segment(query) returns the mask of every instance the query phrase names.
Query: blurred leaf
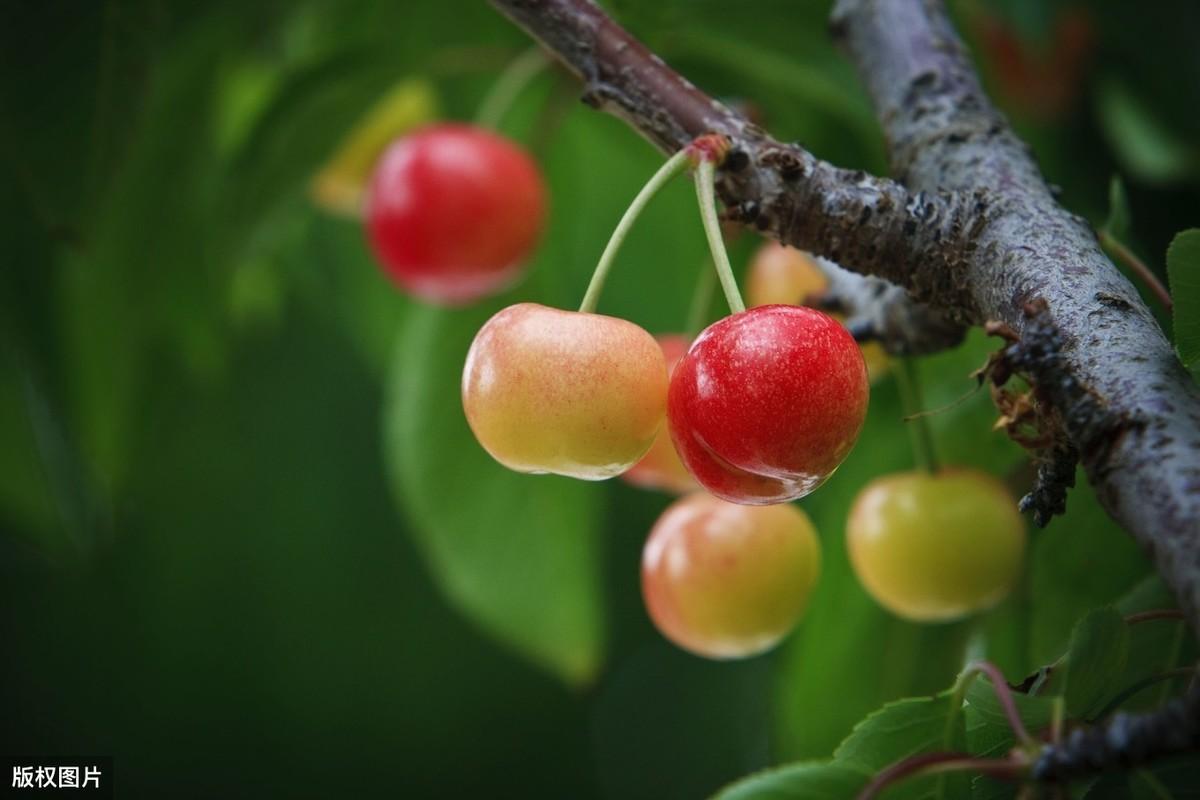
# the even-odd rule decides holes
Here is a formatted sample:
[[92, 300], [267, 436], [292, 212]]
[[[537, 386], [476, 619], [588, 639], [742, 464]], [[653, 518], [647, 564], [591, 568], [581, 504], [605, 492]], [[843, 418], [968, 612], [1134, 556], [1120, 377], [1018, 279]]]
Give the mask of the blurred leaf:
[[299, 192], [359, 117], [395, 81], [390, 63], [360, 52], [337, 52], [286, 76], [230, 161], [222, 229], [231, 243], [240, 244], [281, 201]]
[[1113, 604], [1116, 609], [1126, 615], [1151, 610], [1176, 607], [1176, 602], [1161, 576], [1155, 573], [1147, 576], [1132, 587]]
[[1174, 327], [1175, 343], [1181, 359], [1190, 370], [1200, 366], [1200, 229], [1194, 228], [1177, 234], [1168, 248], [1166, 257], [1170, 289], [1174, 306]]
[[496, 637], [573, 684], [590, 681], [600, 664], [604, 636], [599, 581], [599, 493], [594, 485], [559, 477], [516, 474], [499, 465], [476, 443], [461, 412], [460, 377], [468, 346], [495, 306], [458, 313], [425, 308], [414, 313], [405, 326], [393, 361], [386, 415], [386, 455], [397, 492], [437, 582], [452, 602]]
[[1110, 80], [1100, 86], [1098, 94], [1098, 113], [1103, 130], [1126, 169], [1143, 180], [1156, 183], [1176, 183], [1194, 177], [1200, 164], [1200, 154], [1195, 145], [1180, 137], [1163, 123], [1139, 96], [1118, 80]]
[[[944, 692], [936, 696], [925, 698], [908, 698], [886, 705], [860, 722], [834, 752], [835, 762], [849, 765], [873, 774], [895, 763], [924, 752], [963, 752], [966, 747], [964, 719], [960, 709], [951, 709], [952, 692]], [[946, 784], [943, 797], [961, 797], [966, 792], [968, 776], [960, 773], [908, 779], [888, 791], [888, 798], [922, 798], [928, 796], [942, 780]]]
[[1078, 620], [1095, 607], [1115, 602], [1154, 569], [1136, 542], [1115, 523], [1100, 506], [1084, 474], [1080, 471], [1074, 488], [1069, 496], [1067, 512], [1034, 536], [1030, 555], [1030, 587], [1031, 607], [1028, 625], [1030, 669], [1053, 662], [1068, 649], [1070, 634]]
[[713, 800], [846, 800], [856, 795], [870, 779], [870, 773], [845, 764], [833, 762], [805, 762], [769, 770], [750, 776], [727, 787], [714, 796]]
[[1118, 175], [1114, 174], [1111, 178], [1109, 188], [1109, 209], [1108, 216], [1103, 226], [1103, 230], [1120, 241], [1127, 241], [1131, 231], [1131, 213], [1127, 194], [1123, 183]]
[[1128, 657], [1129, 631], [1120, 613], [1110, 607], [1089, 612], [1074, 628], [1065, 667], [1065, 695], [1068, 713], [1073, 717], [1082, 718], [1097, 710], [1106, 698], [1117, 689]]
[[19, 530], [30, 530], [47, 537], [55, 522], [56, 511], [53, 493], [43, 464], [35, 425], [29, 407], [35, 400], [27, 375], [23, 375], [4, 348], [0, 348], [0, 439], [5, 443], [0, 449], [0, 518], [16, 523]]
[[[716, 788], [770, 764], [769, 735], [772, 696], [768, 678], [773, 665], [771, 655], [732, 661], [712, 661], [682, 651], [650, 630], [651, 640], [614, 664], [592, 696], [590, 740], [601, 797], [625, 800], [661, 800], [665, 797], [695, 798], [709, 796]], [[636, 569], [629, 569], [626, 583], [639, 619], [645, 619]], [[642, 543], [638, 542], [632, 563], [621, 561], [624, 565], [636, 566]]]
[[761, 92], [766, 88], [774, 89], [815, 117], [834, 120], [844, 129], [850, 129], [866, 151], [874, 151], [881, 144], [878, 127], [863, 94], [853, 91], [830, 77], [829, 71], [796, 58], [794, 53], [780, 53], [764, 47], [758, 42], [729, 39], [725, 31], [714, 30], [708, 33], [696, 32], [681, 33], [671, 41], [672, 50], [700, 55], [720, 68], [741, 75], [752, 92]]
[[345, 136], [335, 151], [312, 179], [310, 192], [315, 203], [330, 212], [355, 217], [360, 213], [363, 194], [376, 160], [393, 139], [437, 117], [437, 99], [432, 84], [422, 79], [407, 79], [398, 83], [365, 114]]
[[1193, 755], [1184, 755], [1158, 762], [1146, 767], [1102, 775], [1084, 796], [1089, 800], [1200, 800], [1200, 788], [1195, 780], [1200, 768], [1200, 757]]

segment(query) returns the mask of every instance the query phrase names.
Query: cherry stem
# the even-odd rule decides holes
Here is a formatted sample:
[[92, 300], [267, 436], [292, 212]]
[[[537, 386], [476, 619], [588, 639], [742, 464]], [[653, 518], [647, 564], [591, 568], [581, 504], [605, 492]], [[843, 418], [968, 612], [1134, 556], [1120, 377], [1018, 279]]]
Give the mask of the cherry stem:
[[690, 157], [686, 148], [679, 151], [669, 158], [640, 190], [618, 223], [598, 262], [578, 311], [590, 313], [595, 310], [606, 279], [618, 251], [636, 220], [653, 197], [662, 187], [689, 165]]
[[1184, 613], [1178, 609], [1157, 609], [1134, 613], [1125, 616], [1124, 621], [1128, 624], [1137, 624], [1150, 621], [1163, 620], [1184, 620]]
[[717, 276], [715, 271], [706, 258], [701, 268], [693, 293], [689, 307], [686, 323], [684, 330], [689, 339], [693, 339], [702, 329], [710, 309]]
[[913, 453], [918, 468], [931, 474], [937, 472], [938, 464], [932, 432], [926, 415], [922, 413], [923, 401], [920, 380], [915, 359], [911, 358], [900, 358], [899, 368], [895, 372], [904, 416], [903, 420], [908, 429]]
[[495, 81], [480, 105], [475, 118], [476, 126], [496, 130], [505, 114], [509, 111], [516, 99], [526, 87], [550, 62], [541, 48], [535, 46], [528, 49], [512, 60], [504, 69]]
[[728, 303], [732, 312], [737, 313], [745, 311], [745, 306], [738, 289], [725, 246], [715, 205], [715, 163], [709, 157], [702, 157], [695, 174], [695, 184], [703, 225], [712, 255], [715, 267]]
[[879, 795], [887, 787], [908, 777], [958, 771], [974, 771], [998, 777], [1016, 777], [1027, 767], [1019, 762], [1009, 759], [995, 759], [973, 758], [962, 753], [943, 752], [939, 753], [922, 753], [892, 764], [877, 774], [858, 794], [856, 800], [871, 800]]
[[1113, 255], [1128, 266], [1136, 275], [1151, 291], [1168, 312], [1173, 311], [1173, 300], [1167, 289], [1150, 268], [1120, 240], [1107, 230], [1099, 230], [1099, 239], [1103, 247], [1110, 251]]

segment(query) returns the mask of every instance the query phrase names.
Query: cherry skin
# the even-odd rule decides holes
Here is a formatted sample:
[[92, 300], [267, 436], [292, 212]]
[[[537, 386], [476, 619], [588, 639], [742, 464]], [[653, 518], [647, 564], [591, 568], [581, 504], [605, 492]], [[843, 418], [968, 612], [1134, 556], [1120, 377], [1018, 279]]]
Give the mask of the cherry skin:
[[663, 352], [650, 333], [628, 321], [597, 314], [561, 310], [525, 302], [502, 309], [480, 329], [469, 350], [463, 375], [462, 394], [466, 418], [479, 443], [499, 462], [518, 472], [551, 473], [598, 481], [622, 473], [638, 461], [649, 448], [664, 420], [667, 376]]
[[379, 159], [368, 189], [365, 212], [369, 242], [388, 275], [403, 289], [424, 300], [442, 305], [461, 305], [502, 290], [516, 281], [537, 241], [543, 223], [545, 190], [535, 162], [513, 143], [488, 131], [456, 123], [427, 127], [394, 141]]
[[[829, 287], [829, 280], [810, 255], [795, 248], [771, 241], [760, 246], [751, 260], [748, 270], [746, 299], [750, 306], [777, 304], [814, 305]], [[888, 355], [878, 342], [868, 342], [860, 345], [872, 384], [888, 370]], [[841, 319], [840, 315], [830, 314], [836, 319]]]
[[758, 505], [784, 502], [809, 494], [828, 478], [851, 450], [865, 419], [869, 392], [866, 368], [856, 343], [838, 322], [814, 309], [784, 305], [757, 307], [720, 320], [701, 333], [672, 374], [668, 399], [668, 418], [671, 436], [682, 461], [705, 489], [730, 502]]
[[917, 622], [950, 621], [993, 606], [1006, 596], [1018, 578], [1026, 542], [1026, 528], [1013, 499], [1001, 483], [986, 473], [968, 469], [952, 469], [932, 474], [924, 472], [905, 472], [878, 478], [863, 488], [853, 504], [847, 523], [847, 545], [851, 562], [863, 587], [876, 601], [896, 615]]
[[[644, 488], [656, 489], [677, 494], [683, 494], [698, 489], [699, 485], [684, 465], [675, 450], [667, 426], [663, 424], [650, 448], [640, 461], [621, 476], [627, 483]], [[666, 335], [657, 337], [666, 361], [668, 374], [672, 373], [677, 363], [687, 351], [689, 342], [683, 335]]]
[[659, 517], [644, 547], [642, 561], [642, 590], [648, 612], [657, 629], [675, 644], [698, 655], [721, 659], [751, 656], [771, 648], [793, 628], [801, 616], [818, 577], [820, 560], [819, 542], [810, 519], [796, 507], [788, 504], [758, 507], [735, 505], [700, 492], [678, 499]]

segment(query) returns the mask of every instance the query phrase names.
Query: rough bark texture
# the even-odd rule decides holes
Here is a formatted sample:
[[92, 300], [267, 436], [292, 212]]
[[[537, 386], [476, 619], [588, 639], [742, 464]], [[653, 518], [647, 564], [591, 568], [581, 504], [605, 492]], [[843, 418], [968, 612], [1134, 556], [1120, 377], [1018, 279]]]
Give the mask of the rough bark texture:
[[[1138, 294], [1103, 254], [1088, 223], [1058, 206], [1026, 148], [988, 101], [938, 0], [840, 0], [831, 27], [854, 61], [871, 95], [888, 141], [896, 181], [840, 169], [795, 146], [779, 143], [672, 71], [587, 0], [493, 0], [494, 4], [549, 48], [586, 81], [584, 100], [621, 117], [664, 151], [673, 152], [703, 133], [724, 133], [734, 144], [717, 187], [731, 216], [773, 237], [836, 261], [842, 267], [904, 287], [907, 297], [878, 282], [845, 283], [845, 294], [866, 299], [858, 316], [896, 352], [927, 352], [958, 343], [962, 325], [1002, 321], [1021, 338], [1008, 352], [1012, 367], [1035, 382], [1039, 401], [1053, 405], [1071, 451], [1078, 453], [1105, 509], [1147, 549], [1180, 601], [1194, 631], [1200, 632], [1200, 396]], [[1049, 480], [1070, 473], [1060, 459], [1037, 488], [1051, 506], [1059, 502]]]

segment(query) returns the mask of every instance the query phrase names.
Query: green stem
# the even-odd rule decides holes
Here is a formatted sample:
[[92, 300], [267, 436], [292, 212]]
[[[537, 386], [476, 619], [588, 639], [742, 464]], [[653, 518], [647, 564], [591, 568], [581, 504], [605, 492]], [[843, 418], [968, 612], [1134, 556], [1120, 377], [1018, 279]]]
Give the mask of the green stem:
[[580, 312], [594, 312], [605, 281], [618, 251], [635, 221], [655, 194], [668, 182], [687, 167], [689, 159], [686, 149], [682, 149], [666, 161], [644, 186], [634, 199], [619, 222], [599, 260], [579, 309]]
[[693, 339], [703, 328], [712, 304], [712, 297], [716, 282], [716, 273], [711, 264], [706, 260], [702, 266], [694, 289], [688, 312], [686, 324], [684, 331], [689, 339]]
[[526, 86], [549, 64], [549, 60], [541, 48], [534, 46], [519, 55], [502, 71], [481, 103], [475, 119], [475, 124], [482, 128], [497, 129], [503, 117]]
[[733, 313], [739, 313], [745, 310], [725, 247], [715, 206], [715, 165], [710, 159], [702, 159], [696, 172], [695, 183], [703, 225], [719, 278], [728, 303]]
[[914, 458], [919, 469], [931, 473], [936, 473], [938, 469], [935, 447], [931, 430], [926, 417], [922, 414], [923, 402], [920, 381], [914, 358], [900, 358], [899, 368], [895, 372], [905, 420], [909, 432]]
[[1051, 742], [1056, 745], [1060, 743], [1061, 739], [1065, 714], [1065, 698], [1061, 695], [1057, 695], [1052, 700], [1052, 711], [1050, 725], [1050, 734]]

